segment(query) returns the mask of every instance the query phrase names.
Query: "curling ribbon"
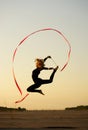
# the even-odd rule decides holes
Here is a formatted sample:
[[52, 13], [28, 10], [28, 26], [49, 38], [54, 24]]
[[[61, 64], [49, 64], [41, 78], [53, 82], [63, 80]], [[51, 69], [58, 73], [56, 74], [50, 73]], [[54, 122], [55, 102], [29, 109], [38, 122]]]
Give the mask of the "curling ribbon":
[[[69, 49], [67, 61], [66, 62], [60, 70], [61, 71], [63, 71], [67, 65], [69, 61], [70, 57], [71, 50], [71, 46], [69, 42], [65, 36], [59, 31], [57, 29], [49, 28], [44, 28], [46, 29], [41, 29], [31, 33], [28, 35], [22, 40], [21, 41], [18, 45], [14, 51], [12, 61], [12, 65], [13, 63], [12, 69], [14, 81], [21, 95], [22, 95], [22, 91], [17, 81], [14, 70], [14, 62], [17, 51], [20, 45], [24, 43], [24, 41], [32, 35], [38, 33], [38, 32], [47, 31], [51, 30], [56, 32], [60, 35], [61, 35], [68, 45]], [[29, 94], [25, 94], [27, 95], [20, 100], [15, 102], [16, 103], [18, 103], [24, 100]]]

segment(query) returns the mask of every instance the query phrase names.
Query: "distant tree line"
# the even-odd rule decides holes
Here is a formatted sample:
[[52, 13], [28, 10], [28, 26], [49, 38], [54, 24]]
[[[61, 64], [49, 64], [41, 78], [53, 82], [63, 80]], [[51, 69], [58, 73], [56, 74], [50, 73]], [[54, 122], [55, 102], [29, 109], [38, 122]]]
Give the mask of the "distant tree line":
[[26, 111], [26, 109], [24, 108], [19, 107], [17, 108], [12, 108], [4, 107], [0, 107], [0, 111]]
[[88, 105], [84, 106], [85, 105], [81, 105], [76, 107], [70, 107], [64, 109], [66, 110], [88, 110]]

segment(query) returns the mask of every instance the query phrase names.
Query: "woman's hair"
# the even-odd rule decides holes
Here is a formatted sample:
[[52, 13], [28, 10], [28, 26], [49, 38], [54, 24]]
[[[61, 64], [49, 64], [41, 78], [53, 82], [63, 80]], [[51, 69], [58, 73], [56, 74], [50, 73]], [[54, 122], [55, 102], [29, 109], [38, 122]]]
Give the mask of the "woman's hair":
[[44, 60], [42, 59], [38, 59], [38, 57], [35, 61], [36, 63], [36, 67], [38, 68], [42, 68], [46, 65], [44, 65]]

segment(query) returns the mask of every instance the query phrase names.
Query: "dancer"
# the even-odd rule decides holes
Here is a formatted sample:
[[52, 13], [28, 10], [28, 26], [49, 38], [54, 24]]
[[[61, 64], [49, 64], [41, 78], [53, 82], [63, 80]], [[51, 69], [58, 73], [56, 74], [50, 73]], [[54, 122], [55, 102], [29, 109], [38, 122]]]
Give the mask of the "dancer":
[[[44, 95], [44, 94], [41, 89], [36, 89], [39, 88], [41, 85], [51, 83], [53, 82], [53, 80], [54, 77], [56, 70], [57, 72], [58, 66], [56, 68], [51, 68], [53, 67], [49, 68], [45, 67], [45, 64], [44, 64], [47, 59], [52, 57], [50, 56], [45, 57], [47, 58], [41, 59], [37, 59], [35, 60], [36, 64], [36, 68], [37, 69], [33, 70], [32, 74], [32, 78], [34, 82], [34, 84], [28, 87], [27, 90], [29, 92], [37, 92], [43, 95]], [[44, 70], [51, 70], [52, 69], [53, 71], [49, 79], [42, 79], [38, 77], [41, 71]]]

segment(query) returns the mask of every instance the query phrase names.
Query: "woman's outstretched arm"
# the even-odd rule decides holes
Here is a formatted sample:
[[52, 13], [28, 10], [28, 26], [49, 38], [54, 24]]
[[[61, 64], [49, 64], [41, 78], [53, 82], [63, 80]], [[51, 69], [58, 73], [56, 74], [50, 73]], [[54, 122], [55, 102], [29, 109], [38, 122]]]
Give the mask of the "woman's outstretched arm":
[[42, 68], [46, 70], [51, 70], [55, 68], [52, 67], [49, 68], [47, 67]]
[[49, 58], [51, 58], [51, 56], [46, 56], [48, 57], [44, 58], [44, 62]]

